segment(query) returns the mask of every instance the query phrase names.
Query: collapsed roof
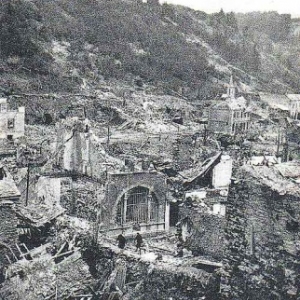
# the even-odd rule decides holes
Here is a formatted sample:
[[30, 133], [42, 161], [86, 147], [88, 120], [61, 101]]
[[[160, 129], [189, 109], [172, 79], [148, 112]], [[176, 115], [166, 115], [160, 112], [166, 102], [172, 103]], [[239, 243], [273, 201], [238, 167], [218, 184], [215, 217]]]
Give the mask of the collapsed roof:
[[185, 185], [188, 184], [192, 183], [197, 179], [205, 175], [218, 163], [220, 158], [222, 154], [222, 152], [218, 152], [217, 154], [212, 157], [211, 157], [204, 161], [204, 163], [196, 165], [194, 168], [189, 169], [179, 172], [179, 174], [184, 180], [183, 184]]
[[49, 206], [45, 205], [39, 206], [29, 206], [25, 207], [20, 205], [16, 207], [16, 214], [19, 219], [25, 222], [29, 225], [35, 227], [40, 227], [50, 222], [60, 216], [65, 212], [65, 209], [60, 206]]

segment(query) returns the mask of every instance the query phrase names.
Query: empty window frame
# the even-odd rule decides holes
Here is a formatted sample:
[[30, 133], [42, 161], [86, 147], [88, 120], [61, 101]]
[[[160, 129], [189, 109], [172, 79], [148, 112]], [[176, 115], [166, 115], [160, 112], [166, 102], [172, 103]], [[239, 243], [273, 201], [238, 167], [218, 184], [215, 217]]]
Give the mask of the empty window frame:
[[7, 128], [9, 129], [13, 129], [15, 126], [15, 119], [11, 118], [12, 119], [8, 119], [7, 124]]

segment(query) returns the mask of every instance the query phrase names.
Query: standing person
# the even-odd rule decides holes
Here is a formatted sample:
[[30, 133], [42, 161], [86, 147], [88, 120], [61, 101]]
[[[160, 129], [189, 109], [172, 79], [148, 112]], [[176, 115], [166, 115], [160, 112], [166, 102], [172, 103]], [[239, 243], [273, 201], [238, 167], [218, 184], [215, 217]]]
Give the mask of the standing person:
[[122, 233], [118, 235], [117, 239], [118, 243], [118, 247], [121, 249], [124, 249], [126, 244], [126, 239], [123, 234], [123, 231]]
[[136, 251], [140, 250], [139, 251], [140, 254], [141, 252], [141, 248], [143, 243], [143, 239], [139, 232], [138, 231], [135, 238], [136, 244]]

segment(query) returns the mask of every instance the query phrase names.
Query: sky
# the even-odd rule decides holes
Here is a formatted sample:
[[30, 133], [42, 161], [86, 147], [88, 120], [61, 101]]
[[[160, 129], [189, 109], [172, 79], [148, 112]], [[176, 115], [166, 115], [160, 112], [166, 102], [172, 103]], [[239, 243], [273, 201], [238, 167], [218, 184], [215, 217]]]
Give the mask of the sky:
[[264, 11], [276, 11], [279, 13], [288, 13], [292, 15], [292, 17], [300, 17], [300, 3], [296, 0], [160, 0], [161, 3], [166, 2], [172, 4], [177, 4], [186, 6], [209, 13], [218, 12], [222, 8], [226, 12], [231, 12], [229, 11], [238, 12]]

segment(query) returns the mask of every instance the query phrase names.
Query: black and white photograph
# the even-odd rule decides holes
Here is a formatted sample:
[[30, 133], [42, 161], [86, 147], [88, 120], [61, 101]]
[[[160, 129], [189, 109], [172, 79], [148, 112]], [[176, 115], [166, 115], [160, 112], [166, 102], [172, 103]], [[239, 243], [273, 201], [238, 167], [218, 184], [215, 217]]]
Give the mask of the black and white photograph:
[[300, 300], [300, 4], [293, 0], [0, 0], [0, 300]]

